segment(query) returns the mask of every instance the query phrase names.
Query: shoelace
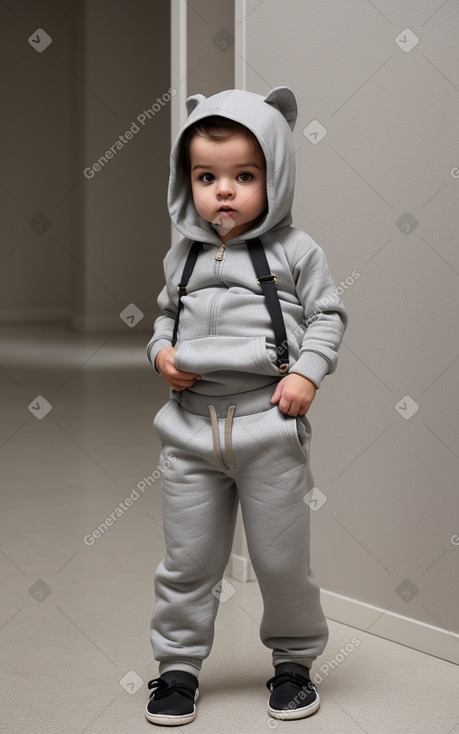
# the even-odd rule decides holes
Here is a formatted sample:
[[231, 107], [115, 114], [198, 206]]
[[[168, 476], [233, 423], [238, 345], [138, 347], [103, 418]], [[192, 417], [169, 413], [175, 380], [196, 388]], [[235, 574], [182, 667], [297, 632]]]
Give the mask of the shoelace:
[[195, 691], [188, 685], [181, 683], [176, 683], [176, 681], [167, 682], [160, 678], [153, 679], [148, 682], [148, 687], [152, 692], [149, 698], [160, 699], [166, 697], [176, 692], [181, 694], [189, 698], [194, 701], [195, 699]]
[[275, 688], [284, 683], [288, 682], [299, 688], [306, 688], [313, 692], [317, 691], [315, 685], [309, 679], [302, 675], [297, 673], [282, 672], [272, 677], [266, 684], [267, 688], [272, 692]]

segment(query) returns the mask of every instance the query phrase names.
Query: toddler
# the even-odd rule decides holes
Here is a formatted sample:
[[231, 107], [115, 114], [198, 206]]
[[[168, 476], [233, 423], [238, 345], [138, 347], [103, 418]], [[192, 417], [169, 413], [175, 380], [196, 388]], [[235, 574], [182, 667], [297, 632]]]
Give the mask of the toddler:
[[163, 314], [158, 317], [146, 352], [151, 363], [171, 388], [171, 397], [156, 415], [153, 424], [162, 444], [161, 458], [174, 457], [162, 474], [162, 505], [166, 552], [155, 573], [155, 602], [150, 636], [160, 675], [148, 684], [152, 692], [146, 710], [147, 720], [160, 725], [182, 725], [195, 720], [200, 668], [211, 649], [223, 574], [230, 556], [237, 511], [240, 502], [251, 562], [261, 590], [264, 609], [260, 627], [261, 642], [272, 651], [273, 674], [266, 684], [270, 692], [267, 712], [276, 719], [301, 719], [319, 709], [319, 696], [308, 674], [314, 659], [323, 652], [328, 635], [317, 583], [309, 564], [309, 509], [304, 497], [314, 485], [310, 469], [311, 428], [306, 415], [324, 376], [336, 370], [337, 353], [348, 320], [330, 275], [323, 251], [306, 233], [293, 227], [291, 211], [294, 191], [295, 161], [292, 131], [298, 114], [294, 93], [287, 87], [277, 87], [265, 96], [241, 90], [228, 90], [207, 98], [198, 93], [187, 99], [188, 117], [172, 149], [168, 201], [170, 217], [184, 238], [169, 250], [164, 260], [165, 285], [157, 300]]

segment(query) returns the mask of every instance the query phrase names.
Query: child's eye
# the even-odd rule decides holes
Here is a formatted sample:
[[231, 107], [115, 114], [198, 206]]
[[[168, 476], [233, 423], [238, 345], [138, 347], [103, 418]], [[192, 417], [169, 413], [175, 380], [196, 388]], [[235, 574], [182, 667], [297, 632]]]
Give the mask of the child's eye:
[[239, 174], [238, 178], [243, 182], [248, 182], [252, 180], [253, 178], [253, 174], [248, 172], [243, 172]]
[[209, 173], [204, 173], [199, 176], [199, 178], [200, 180], [206, 183], [211, 183], [213, 182], [215, 178], [213, 174]]

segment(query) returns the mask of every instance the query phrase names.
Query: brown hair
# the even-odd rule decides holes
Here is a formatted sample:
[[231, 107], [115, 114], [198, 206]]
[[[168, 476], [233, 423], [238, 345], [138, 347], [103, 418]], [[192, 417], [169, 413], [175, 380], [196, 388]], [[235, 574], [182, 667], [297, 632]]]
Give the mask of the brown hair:
[[219, 116], [214, 115], [203, 118], [187, 128], [183, 135], [180, 156], [180, 161], [183, 168], [189, 176], [191, 165], [190, 166], [189, 145], [191, 140], [194, 135], [198, 135], [209, 138], [213, 140], [225, 140], [239, 133], [244, 135], [260, 147], [256, 136], [245, 126], [235, 121]]

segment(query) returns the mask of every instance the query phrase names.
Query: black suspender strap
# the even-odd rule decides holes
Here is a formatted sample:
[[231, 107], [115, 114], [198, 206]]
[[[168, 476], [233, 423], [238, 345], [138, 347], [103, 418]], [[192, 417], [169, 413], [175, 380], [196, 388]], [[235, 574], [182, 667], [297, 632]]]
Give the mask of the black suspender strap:
[[252, 260], [257, 277], [257, 282], [260, 286], [265, 297], [267, 307], [270, 315], [275, 336], [277, 361], [278, 370], [280, 374], [285, 374], [289, 368], [288, 342], [286, 334], [285, 326], [276, 285], [277, 277], [271, 273], [263, 246], [259, 238], [255, 238], [247, 241], [247, 247]]
[[178, 309], [175, 320], [172, 341], [172, 346], [175, 346], [177, 339], [177, 335], [180, 312], [183, 306], [182, 301], [182, 296], [186, 294], [186, 288], [195, 265], [197, 257], [200, 251], [201, 243], [197, 241], [194, 241], [190, 248], [182, 274], [181, 281], [177, 286], [177, 290], [179, 294]]
[[[271, 319], [276, 341], [277, 366], [280, 374], [285, 374], [289, 368], [288, 342], [286, 334], [284, 321], [278, 295], [277, 288], [275, 284], [277, 279], [275, 275], [271, 274], [264, 248], [259, 238], [255, 238], [246, 242], [247, 246], [257, 277], [257, 282], [262, 289]], [[177, 287], [179, 295], [178, 308], [175, 320], [172, 341], [172, 346], [176, 345], [180, 312], [183, 306], [182, 301], [182, 296], [186, 295], [186, 288], [194, 268], [201, 246], [201, 242], [195, 241], [190, 248], [182, 274], [181, 280]]]

